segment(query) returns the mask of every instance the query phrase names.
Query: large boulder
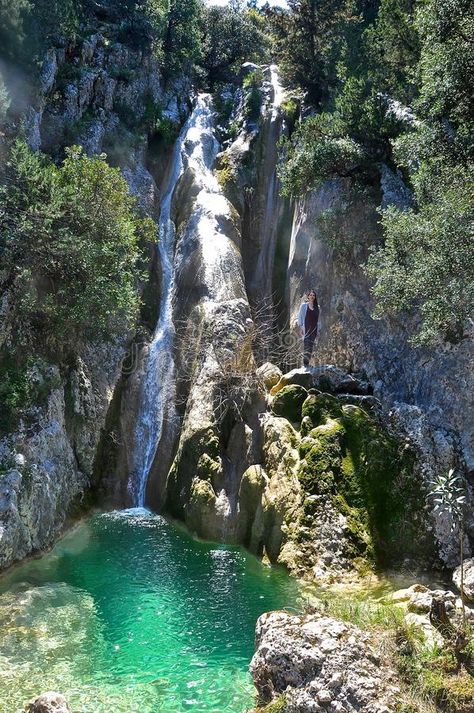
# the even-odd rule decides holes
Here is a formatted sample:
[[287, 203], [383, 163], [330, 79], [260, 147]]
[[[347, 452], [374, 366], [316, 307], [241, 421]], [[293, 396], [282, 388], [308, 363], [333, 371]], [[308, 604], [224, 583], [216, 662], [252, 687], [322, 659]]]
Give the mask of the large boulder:
[[[469, 558], [464, 561], [463, 566], [464, 573], [463, 592], [465, 597], [470, 600], [474, 601], [474, 558]], [[461, 564], [454, 570], [453, 577], [453, 581], [456, 587], [461, 591]]]
[[298, 385], [308, 389], [313, 385], [313, 380], [311, 372], [308, 368], [304, 367], [303, 368], [295, 369], [281, 376], [277, 383], [271, 388], [271, 394], [274, 395], [281, 391], [285, 386], [292, 385]]
[[258, 378], [262, 380], [265, 386], [265, 388], [269, 390], [277, 384], [278, 384], [282, 377], [282, 373], [278, 366], [275, 365], [270, 362], [266, 362], [258, 368], [256, 373]]
[[297, 422], [301, 421], [302, 407], [307, 398], [308, 394], [307, 390], [301, 386], [297, 385], [288, 385], [276, 394], [272, 402], [272, 410], [275, 415], [283, 417], [292, 422]]
[[26, 709], [26, 713], [71, 713], [71, 710], [64, 696], [56, 692], [47, 692], [36, 699], [28, 703]]
[[394, 672], [388, 667], [369, 634], [352, 625], [318, 614], [306, 616], [295, 616], [282, 611], [262, 614], [257, 623], [256, 632], [256, 652], [249, 667], [262, 704], [269, 704], [284, 697], [286, 713], [309, 713], [313, 711], [337, 711], [349, 713], [364, 711], [372, 713], [389, 713], [396, 710], [400, 702], [400, 689]]

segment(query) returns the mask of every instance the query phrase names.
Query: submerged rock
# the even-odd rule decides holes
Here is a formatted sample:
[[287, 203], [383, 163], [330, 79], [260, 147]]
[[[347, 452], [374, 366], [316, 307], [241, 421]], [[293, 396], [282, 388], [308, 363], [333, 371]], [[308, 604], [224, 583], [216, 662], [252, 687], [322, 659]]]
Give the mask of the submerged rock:
[[26, 713], [71, 713], [71, 710], [65, 698], [61, 694], [54, 692], [47, 692], [36, 699], [28, 703], [26, 709]]
[[377, 649], [370, 635], [352, 625], [318, 614], [303, 616], [293, 616], [284, 612], [273, 612], [262, 615], [257, 622], [256, 637], [256, 652], [249, 666], [258, 692], [260, 704], [269, 704], [283, 695], [287, 713], [307, 713], [316, 711], [388, 713], [395, 710], [399, 702], [400, 691], [395, 674]]

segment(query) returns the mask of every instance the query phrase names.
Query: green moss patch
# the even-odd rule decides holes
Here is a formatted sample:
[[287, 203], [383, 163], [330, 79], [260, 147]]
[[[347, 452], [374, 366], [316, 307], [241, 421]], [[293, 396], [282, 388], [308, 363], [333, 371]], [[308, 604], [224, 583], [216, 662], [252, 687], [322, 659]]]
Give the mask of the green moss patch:
[[272, 410], [275, 415], [286, 418], [292, 422], [300, 422], [302, 417], [302, 410], [303, 404], [307, 401], [308, 393], [304, 387], [297, 385], [289, 385], [282, 388], [275, 396], [272, 403]]
[[[310, 497], [305, 500], [303, 520], [307, 532], [317, 528], [318, 507], [312, 499], [330, 498], [332, 505], [344, 516], [346, 524], [344, 552], [351, 561], [361, 558], [383, 566], [426, 555], [427, 539], [423, 538], [424, 496], [413, 475], [414, 458], [412, 454], [401, 450], [397, 441], [366, 412], [361, 408], [351, 405], [342, 406], [338, 399], [328, 394], [322, 393], [309, 396], [301, 406], [307, 432], [310, 421], [313, 426], [302, 440], [299, 449], [301, 460], [298, 476], [304, 490]], [[311, 518], [315, 521], [311, 529]]]

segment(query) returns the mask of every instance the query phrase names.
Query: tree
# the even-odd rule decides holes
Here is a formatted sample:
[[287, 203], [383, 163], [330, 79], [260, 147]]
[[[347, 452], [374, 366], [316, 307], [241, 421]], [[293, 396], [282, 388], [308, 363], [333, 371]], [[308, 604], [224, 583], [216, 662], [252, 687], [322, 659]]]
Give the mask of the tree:
[[62, 165], [58, 167], [43, 155], [31, 152], [23, 142], [18, 141], [12, 149], [5, 183], [1, 188], [0, 235], [2, 290], [8, 288], [16, 325], [18, 342], [44, 346], [59, 357], [76, 352], [86, 340], [111, 337], [131, 326], [135, 320], [140, 302], [137, 287], [141, 252], [139, 246], [140, 240], [154, 238], [155, 224], [137, 214], [134, 201], [119, 170], [110, 168], [102, 157], [87, 158], [79, 147], [70, 148]]
[[417, 309], [421, 318], [418, 332], [412, 340], [416, 343], [433, 343], [440, 337], [456, 339], [462, 338], [467, 319], [471, 318], [474, 310], [474, 166], [467, 167], [439, 164], [435, 167], [427, 166], [415, 180], [417, 207], [404, 211], [391, 207], [384, 212], [382, 220], [385, 236], [385, 244], [373, 252], [368, 263], [368, 273], [374, 280], [373, 292], [377, 301], [376, 316]]
[[364, 49], [367, 59], [367, 70], [372, 81], [377, 87], [379, 91], [385, 92], [405, 103], [411, 103], [417, 94], [418, 80], [417, 71], [420, 52], [420, 39], [417, 27], [415, 23], [415, 0], [381, 0], [380, 6], [375, 22], [368, 27], [364, 33]]
[[170, 0], [166, 28], [163, 41], [164, 61], [164, 72], [168, 78], [181, 72], [189, 72], [191, 68], [200, 57], [200, 19], [202, 6], [200, 0]]
[[288, 0], [288, 10], [276, 9], [266, 9], [273, 32], [276, 58], [286, 81], [304, 89], [308, 94], [309, 101], [319, 108], [327, 101], [337, 80], [337, 62], [341, 55], [345, 39], [345, 34], [350, 26], [359, 20], [354, 12], [355, 8], [351, 0]]
[[269, 42], [262, 17], [259, 12], [253, 9], [245, 9], [240, 2], [234, 2], [226, 6], [205, 6], [203, 10], [201, 27], [202, 37], [202, 58], [200, 64], [205, 72], [211, 87], [218, 81], [228, 81], [233, 79], [244, 61], [264, 61]]
[[458, 530], [460, 554], [461, 578], [460, 588], [463, 614], [463, 626], [466, 627], [466, 616], [464, 602], [464, 533], [464, 511], [466, 504], [465, 490], [462, 483], [460, 476], [455, 473], [454, 469], [450, 469], [447, 474], [441, 474], [436, 480], [432, 482], [432, 488], [428, 496], [433, 500], [434, 506], [434, 513], [438, 516], [446, 517], [451, 523], [451, 532]]

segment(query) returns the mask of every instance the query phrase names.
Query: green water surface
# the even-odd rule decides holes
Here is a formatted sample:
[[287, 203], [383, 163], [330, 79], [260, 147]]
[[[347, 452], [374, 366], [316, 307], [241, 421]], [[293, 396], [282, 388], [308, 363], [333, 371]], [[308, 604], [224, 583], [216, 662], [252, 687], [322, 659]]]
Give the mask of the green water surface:
[[0, 579], [0, 713], [14, 713], [29, 699], [49, 689], [65, 693], [75, 713], [120, 713], [241, 712], [252, 705], [254, 692], [247, 668], [254, 650], [254, 633], [257, 617], [265, 611], [299, 605], [297, 584], [281, 569], [266, 567], [243, 549], [196, 541], [182, 529], [144, 510], [134, 510], [92, 516], [63, 538], [48, 555], [22, 565]]

